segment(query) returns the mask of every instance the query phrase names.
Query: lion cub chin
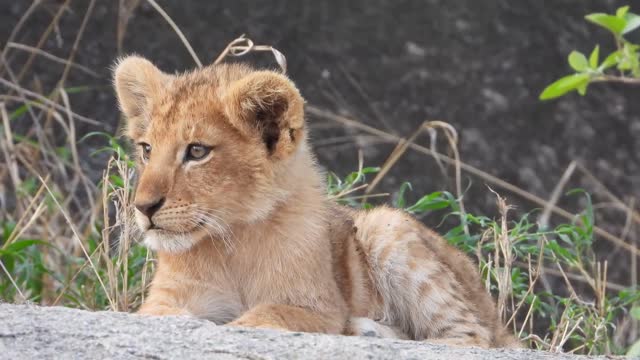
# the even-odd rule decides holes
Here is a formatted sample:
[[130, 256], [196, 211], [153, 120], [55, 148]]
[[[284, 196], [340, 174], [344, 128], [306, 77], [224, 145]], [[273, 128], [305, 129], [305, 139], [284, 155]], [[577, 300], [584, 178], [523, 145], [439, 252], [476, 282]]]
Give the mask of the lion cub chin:
[[148, 296], [138, 313], [154, 315], [189, 315], [209, 319], [219, 324], [300, 331], [399, 338], [484, 347], [518, 345], [504, 330], [490, 295], [483, 288], [475, 265], [466, 256], [402, 211], [382, 207], [368, 211], [353, 211], [327, 201], [323, 179], [307, 142], [302, 97], [293, 83], [284, 75], [270, 71], [259, 71], [243, 65], [216, 65], [173, 76], [163, 72], [145, 59], [133, 56], [119, 60], [115, 70], [114, 82], [120, 107], [127, 119], [126, 134], [134, 142], [139, 176], [135, 197], [136, 221], [149, 247], [157, 251], [158, 265]]

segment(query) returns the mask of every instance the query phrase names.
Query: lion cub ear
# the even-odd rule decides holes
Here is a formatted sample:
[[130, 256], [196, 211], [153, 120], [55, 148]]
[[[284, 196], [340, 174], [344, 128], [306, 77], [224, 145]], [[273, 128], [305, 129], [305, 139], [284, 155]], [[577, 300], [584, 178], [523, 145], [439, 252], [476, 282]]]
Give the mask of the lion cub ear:
[[135, 56], [129, 56], [121, 60], [116, 64], [114, 72], [114, 85], [121, 110], [127, 118], [127, 130], [128, 136], [133, 138], [141, 135], [144, 131], [147, 125], [148, 120], [145, 114], [148, 110], [153, 99], [156, 95], [164, 86], [170, 76], [162, 72], [149, 61], [141, 57]]
[[278, 158], [284, 158], [293, 152], [303, 137], [304, 119], [303, 105], [304, 101], [295, 85], [285, 76], [271, 71], [257, 71], [231, 84], [223, 99], [227, 116], [234, 126], [246, 133], [256, 134], [260, 136], [269, 155]]

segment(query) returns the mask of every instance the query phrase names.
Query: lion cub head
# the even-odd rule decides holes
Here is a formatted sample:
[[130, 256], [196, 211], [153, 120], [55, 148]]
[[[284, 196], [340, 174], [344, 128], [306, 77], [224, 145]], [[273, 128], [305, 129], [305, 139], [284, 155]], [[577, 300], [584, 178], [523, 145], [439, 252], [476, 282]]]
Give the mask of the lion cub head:
[[126, 134], [135, 144], [139, 178], [135, 196], [136, 222], [144, 234], [146, 244], [153, 249], [168, 252], [180, 252], [188, 249], [205, 237], [225, 237], [233, 224], [260, 221], [272, 211], [278, 202], [286, 199], [288, 189], [278, 185], [278, 178], [285, 175], [301, 148], [306, 148], [303, 113], [303, 100], [293, 83], [283, 75], [270, 71], [257, 71], [243, 65], [215, 65], [183, 74], [171, 75], [161, 71], [146, 59], [132, 56], [119, 61], [115, 70], [114, 82], [120, 106], [127, 119]]

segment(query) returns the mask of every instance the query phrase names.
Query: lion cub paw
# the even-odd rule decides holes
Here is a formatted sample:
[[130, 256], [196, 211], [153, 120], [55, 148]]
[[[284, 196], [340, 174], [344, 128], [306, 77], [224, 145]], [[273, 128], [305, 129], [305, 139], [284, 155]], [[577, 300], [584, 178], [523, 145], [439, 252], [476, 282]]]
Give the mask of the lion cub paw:
[[349, 320], [348, 326], [344, 335], [385, 338], [408, 339], [410, 338], [400, 329], [398, 327], [386, 325], [378, 321], [372, 319], [361, 317], [354, 317]]
[[142, 306], [137, 312], [137, 314], [147, 316], [183, 316], [196, 317], [192, 313], [185, 309], [172, 307], [162, 306]]

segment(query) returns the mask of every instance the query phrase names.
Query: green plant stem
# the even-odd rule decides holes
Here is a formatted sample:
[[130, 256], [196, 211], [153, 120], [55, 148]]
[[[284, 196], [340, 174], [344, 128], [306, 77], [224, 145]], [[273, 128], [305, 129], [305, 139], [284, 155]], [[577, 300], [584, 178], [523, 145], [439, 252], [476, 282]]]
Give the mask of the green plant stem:
[[601, 76], [591, 79], [591, 82], [611, 82], [640, 85], [640, 78], [636, 78], [620, 76], [603, 75], [605, 76]]

